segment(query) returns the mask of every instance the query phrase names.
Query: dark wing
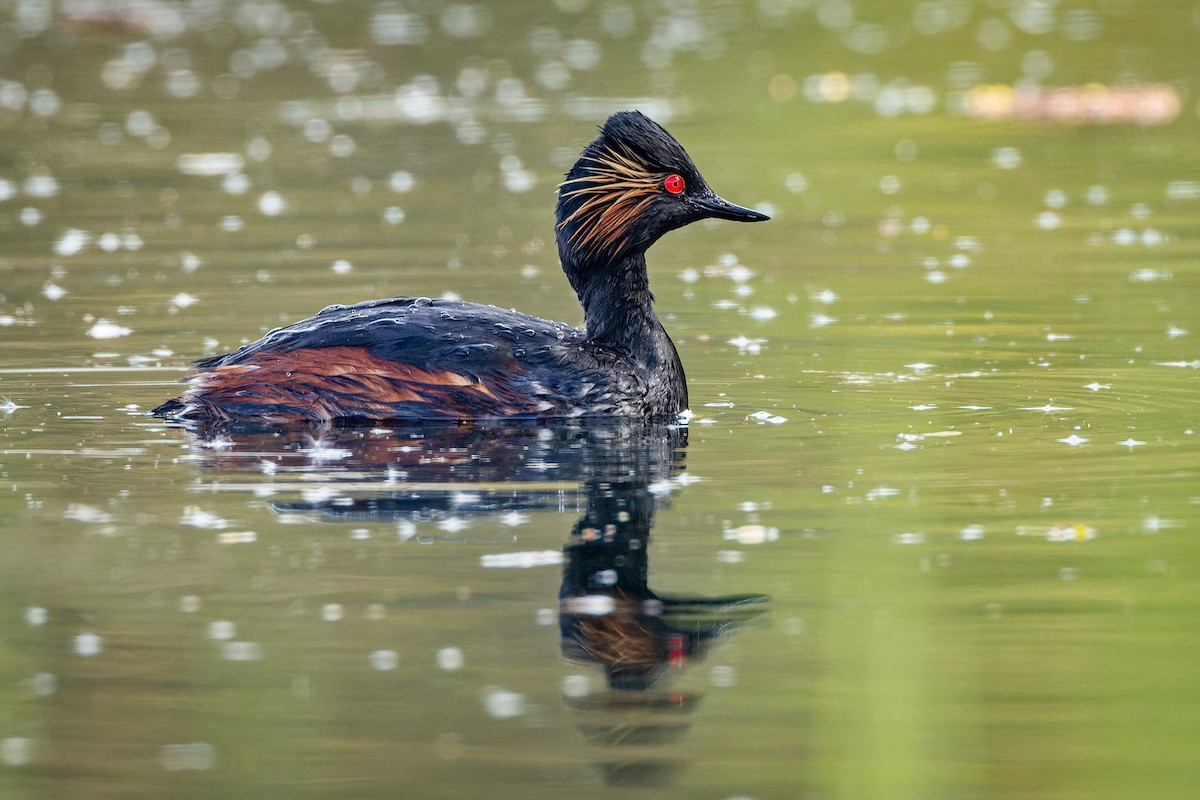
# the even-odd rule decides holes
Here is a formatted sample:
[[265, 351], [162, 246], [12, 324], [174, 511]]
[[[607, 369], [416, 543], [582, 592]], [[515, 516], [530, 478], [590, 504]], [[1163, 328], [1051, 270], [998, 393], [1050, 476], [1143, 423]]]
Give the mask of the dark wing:
[[474, 419], [504, 417], [545, 417], [641, 413], [646, 389], [622, 356], [591, 344], [579, 329], [486, 305], [418, 298], [396, 298], [346, 306], [331, 306], [314, 317], [274, 331], [232, 353], [203, 360], [188, 392], [155, 411], [187, 419], [285, 421], [351, 419]]

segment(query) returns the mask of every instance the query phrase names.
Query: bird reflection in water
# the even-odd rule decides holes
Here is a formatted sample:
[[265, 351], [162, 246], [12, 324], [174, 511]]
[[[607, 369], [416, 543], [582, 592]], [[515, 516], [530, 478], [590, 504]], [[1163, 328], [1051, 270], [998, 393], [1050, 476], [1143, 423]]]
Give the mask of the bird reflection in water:
[[[667, 597], [656, 593], [648, 586], [648, 542], [658, 499], [644, 473], [635, 472], [585, 482], [585, 512], [573, 527], [566, 549], [560, 598], [560, 625], [563, 654], [572, 661], [597, 664], [604, 670], [610, 691], [567, 701], [576, 710], [595, 712], [579, 727], [592, 743], [614, 746], [609, 759], [597, 764], [609, 784], [656, 784], [665, 782], [684, 765], [677, 761], [646, 758], [643, 748], [678, 741], [689, 729], [698, 694], [655, 689], [672, 670], [703, 657], [718, 638], [764, 610], [767, 597], [758, 594], [723, 597]], [[674, 459], [658, 466], [670, 472], [677, 463]]]
[[579, 728], [589, 742], [610, 747], [596, 765], [609, 784], [636, 785], [665, 783], [685, 765], [681, 760], [649, 755], [686, 735], [701, 696], [669, 687], [669, 678], [688, 663], [702, 659], [719, 638], [766, 610], [767, 597], [756, 594], [721, 597], [662, 596], [649, 588], [649, 540], [655, 514], [666, 502], [684, 467], [687, 428], [640, 422], [600, 421], [554, 424], [406, 425], [394, 428], [326, 428], [318, 435], [308, 428], [231, 428], [192, 430], [201, 463], [221, 469], [266, 471], [277, 487], [282, 473], [318, 474], [331, 492], [271, 504], [278, 513], [314, 515], [330, 521], [397, 520], [425, 521], [548, 510], [561, 513], [572, 506], [583, 509], [564, 547], [559, 609], [562, 654], [569, 660], [600, 667], [608, 684], [604, 691], [565, 697], [567, 706], [580, 714]]

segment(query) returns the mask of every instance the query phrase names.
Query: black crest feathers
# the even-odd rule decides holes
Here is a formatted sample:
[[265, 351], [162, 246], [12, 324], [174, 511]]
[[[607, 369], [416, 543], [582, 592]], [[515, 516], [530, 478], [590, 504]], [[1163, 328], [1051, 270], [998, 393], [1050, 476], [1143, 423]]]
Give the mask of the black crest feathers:
[[569, 254], [578, 254], [586, 260], [616, 258], [630, 247], [647, 246], [664, 232], [684, 222], [672, 223], [655, 212], [655, 206], [664, 198], [663, 181], [673, 175], [680, 176], [689, 189], [700, 189], [703, 181], [687, 153], [675, 138], [657, 123], [636, 110], [613, 114], [601, 128], [599, 136], [587, 146], [559, 188], [556, 229], [564, 262], [579, 260], [567, 258]]

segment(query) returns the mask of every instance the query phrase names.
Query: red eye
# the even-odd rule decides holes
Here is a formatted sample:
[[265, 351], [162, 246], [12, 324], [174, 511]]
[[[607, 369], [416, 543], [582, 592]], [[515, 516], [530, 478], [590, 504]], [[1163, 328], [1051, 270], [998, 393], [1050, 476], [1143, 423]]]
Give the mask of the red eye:
[[685, 183], [683, 178], [677, 174], [671, 174], [664, 181], [663, 186], [666, 191], [674, 195], [681, 194], [685, 188]]

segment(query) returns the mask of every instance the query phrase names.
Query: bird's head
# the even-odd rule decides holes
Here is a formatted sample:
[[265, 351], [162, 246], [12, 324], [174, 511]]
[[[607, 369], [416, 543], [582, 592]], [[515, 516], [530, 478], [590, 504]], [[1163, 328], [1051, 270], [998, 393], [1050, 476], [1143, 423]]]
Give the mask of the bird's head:
[[727, 202], [713, 193], [680, 143], [662, 127], [638, 111], [614, 113], [603, 126], [598, 137], [587, 146], [559, 188], [555, 230], [563, 266], [604, 263], [644, 251], [663, 234], [701, 219], [712, 218], [751, 222], [770, 219], [765, 214]]

